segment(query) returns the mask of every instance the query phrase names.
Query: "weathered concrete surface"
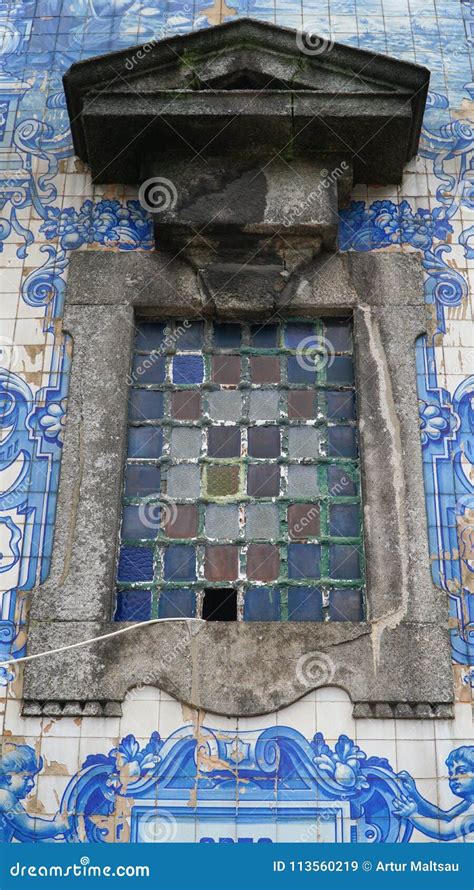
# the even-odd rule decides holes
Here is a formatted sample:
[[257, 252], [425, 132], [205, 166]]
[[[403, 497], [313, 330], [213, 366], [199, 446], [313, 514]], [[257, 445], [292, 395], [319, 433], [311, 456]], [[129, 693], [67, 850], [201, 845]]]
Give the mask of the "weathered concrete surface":
[[214, 236], [227, 236], [234, 248], [239, 234], [272, 236], [280, 234], [287, 242], [303, 235], [311, 236], [315, 247], [318, 241], [331, 250], [336, 249], [339, 219], [338, 210], [347, 203], [352, 183], [352, 166], [348, 159], [336, 155], [320, 156], [309, 160], [295, 159], [289, 164], [273, 154], [266, 158], [261, 153], [255, 158], [250, 151], [241, 156], [235, 154], [230, 165], [228, 157], [196, 158], [191, 165], [188, 158], [165, 159], [145, 158], [140, 179], [150, 181], [149, 198], [153, 197], [153, 183], [164, 177], [177, 185], [175, 201], [154, 216], [155, 243], [161, 245], [186, 234], [193, 245], [201, 239], [204, 245]]
[[[375, 664], [371, 624], [265, 623], [213, 623], [188, 620], [134, 629], [115, 639], [55, 656], [52, 662], [40, 660], [35, 665], [34, 676], [28, 675], [25, 696], [30, 710], [35, 700], [45, 713], [51, 712], [46, 699], [61, 703], [73, 700], [95, 702], [122, 701], [129, 689], [143, 684], [155, 685], [194, 707], [221, 714], [250, 716], [270, 712], [290, 704], [313, 688], [331, 683], [347, 690], [355, 703], [387, 703], [392, 710], [399, 703], [411, 705], [408, 715], [414, 717], [416, 703], [431, 704], [428, 716], [435, 716], [434, 705], [450, 705], [452, 693], [442, 666], [432, 665], [435, 681], [431, 673], [420, 669], [419, 650], [443, 650], [444, 629], [435, 624], [406, 623], [384, 635], [379, 663]], [[54, 628], [33, 623], [30, 629], [30, 645], [35, 648], [65, 645], [115, 630], [118, 624], [90, 622], [62, 622]], [[83, 705], [77, 704], [76, 713], [81, 714]], [[435, 685], [437, 696], [433, 701], [432, 693]]]

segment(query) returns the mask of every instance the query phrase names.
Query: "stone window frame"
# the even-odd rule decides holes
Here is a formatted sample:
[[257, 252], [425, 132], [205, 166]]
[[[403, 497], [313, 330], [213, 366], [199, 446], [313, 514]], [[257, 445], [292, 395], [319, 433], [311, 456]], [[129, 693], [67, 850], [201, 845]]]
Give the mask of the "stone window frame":
[[28, 654], [53, 649], [118, 630], [113, 620], [118, 535], [127, 422], [128, 381], [135, 317], [217, 317], [221, 320], [266, 320], [276, 311], [281, 318], [353, 313], [367, 585], [367, 618], [361, 623], [263, 622], [164, 622], [134, 629], [120, 637], [40, 659], [25, 667], [23, 714], [30, 715], [118, 715], [127, 690], [144, 683], [157, 686], [192, 707], [227, 715], [255, 716], [285, 707], [315, 688], [330, 684], [346, 689], [354, 705], [354, 717], [451, 718], [453, 690], [447, 605], [431, 579], [418, 419], [415, 342], [429, 327], [420, 256], [410, 252], [320, 254], [282, 288], [278, 280], [258, 310], [246, 291], [229, 301], [213, 299], [200, 273], [184, 260], [150, 252], [120, 253], [88, 250], [72, 256], [63, 328], [73, 342], [69, 399], [50, 578], [32, 594]]

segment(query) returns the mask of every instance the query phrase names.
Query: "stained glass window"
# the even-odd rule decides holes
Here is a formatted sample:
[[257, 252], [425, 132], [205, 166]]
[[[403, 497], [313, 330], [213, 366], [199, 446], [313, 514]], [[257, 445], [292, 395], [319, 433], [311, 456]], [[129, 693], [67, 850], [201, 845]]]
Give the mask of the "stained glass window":
[[204, 617], [210, 620], [361, 621], [364, 614], [364, 571], [351, 318], [324, 318], [253, 325], [179, 320], [137, 323], [130, 383], [129, 424], [118, 575], [116, 620], [141, 620], [152, 617]]

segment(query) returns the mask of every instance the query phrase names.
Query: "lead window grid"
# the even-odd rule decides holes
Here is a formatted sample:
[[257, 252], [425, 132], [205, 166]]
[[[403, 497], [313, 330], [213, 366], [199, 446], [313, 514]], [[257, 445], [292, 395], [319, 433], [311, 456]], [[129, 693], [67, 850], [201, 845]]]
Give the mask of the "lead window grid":
[[237, 620], [361, 620], [363, 616], [364, 571], [351, 319], [347, 318], [295, 319], [284, 322], [253, 325], [202, 321], [137, 322], [130, 382], [129, 439], [125, 473], [116, 619], [128, 621], [172, 614], [200, 617], [205, 588], [237, 590]]

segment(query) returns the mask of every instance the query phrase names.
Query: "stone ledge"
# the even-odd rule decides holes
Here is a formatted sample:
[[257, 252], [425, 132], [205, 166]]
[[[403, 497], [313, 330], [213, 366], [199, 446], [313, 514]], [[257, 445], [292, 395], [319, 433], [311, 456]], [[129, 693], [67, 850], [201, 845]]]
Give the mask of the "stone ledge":
[[[352, 712], [354, 719], [409, 719], [413, 720], [454, 719], [454, 705], [446, 703], [420, 702], [415, 703], [405, 702], [355, 702]], [[23, 704], [22, 710], [23, 716], [34, 717], [46, 716], [51, 717], [120, 717], [122, 713], [122, 703], [118, 701], [80, 701], [50, 700], [46, 701], [26, 699]]]
[[[452, 680], [445, 667], [449, 654], [449, 640], [446, 629], [436, 623], [412, 624], [403, 621], [398, 628], [384, 631], [376, 666], [374, 647], [377, 643], [377, 623], [325, 622], [222, 622], [188, 621], [139, 626], [130, 625], [130, 632], [122, 635], [119, 644], [112, 638], [55, 654], [35, 662], [33, 672], [27, 664], [24, 692], [26, 702], [43, 702], [43, 712], [53, 716], [62, 716], [60, 702], [68, 702], [67, 715], [100, 716], [99, 702], [123, 702], [130, 691], [144, 684], [159, 688], [190, 707], [229, 716], [257, 716], [284, 708], [314, 689], [334, 685], [345, 690], [353, 702], [362, 708], [359, 716], [382, 718], [392, 714], [392, 702], [400, 703], [398, 715], [430, 720], [433, 711], [425, 703], [430, 701], [449, 707], [452, 701]], [[121, 625], [65, 621], [35, 621], [30, 626], [29, 651], [44, 652], [121, 629]], [[408, 693], [417, 712], [404, 714], [403, 697]], [[321, 668], [315, 677], [310, 673], [313, 662]], [[419, 653], [420, 639], [424, 642], [425, 656]], [[78, 709], [73, 714], [71, 702]]]
[[375, 718], [380, 719], [421, 719], [425, 720], [440, 719], [454, 719], [454, 708], [453, 704], [446, 703], [408, 702], [355, 702], [353, 710], [353, 717], [356, 719], [371, 719]]
[[22, 712], [23, 716], [34, 717], [46, 716], [51, 717], [120, 717], [122, 714], [122, 706], [120, 701], [80, 701], [50, 700], [46, 701], [25, 699], [22, 708]]

